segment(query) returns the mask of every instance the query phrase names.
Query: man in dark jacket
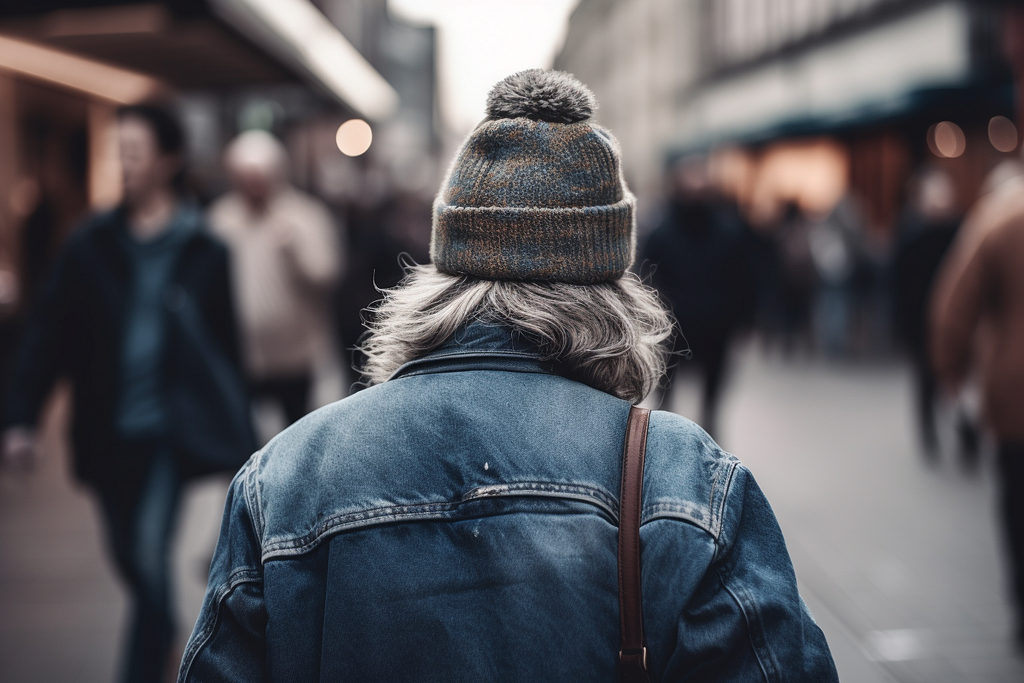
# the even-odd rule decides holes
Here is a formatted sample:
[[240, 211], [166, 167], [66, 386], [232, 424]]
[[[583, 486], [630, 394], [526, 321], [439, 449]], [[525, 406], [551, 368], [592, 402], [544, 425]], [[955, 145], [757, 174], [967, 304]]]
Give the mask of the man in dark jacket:
[[717, 413], [727, 362], [729, 346], [735, 333], [753, 309], [753, 286], [742, 221], [737, 211], [715, 191], [708, 176], [705, 160], [690, 159], [679, 164], [673, 172], [674, 187], [664, 218], [648, 239], [641, 254], [641, 269], [651, 269], [651, 282], [671, 307], [678, 327], [674, 350], [686, 356], [669, 365], [666, 386], [658, 390], [670, 394], [672, 382], [689, 358], [702, 376], [700, 425], [713, 436], [717, 433]]
[[[468, 136], [435, 202], [431, 264], [414, 267], [401, 285], [386, 292], [364, 347], [371, 387], [301, 419], [248, 461], [232, 483], [204, 606], [183, 659], [180, 683], [288, 681], [614, 681], [618, 662], [648, 671], [654, 680], [835, 682], [836, 672], [824, 637], [799, 597], [794, 573], [775, 517], [749, 472], [689, 420], [663, 411], [649, 415], [641, 519], [629, 525], [640, 561], [642, 620], [647, 646], [621, 648], [617, 560], [623, 440], [630, 404], [646, 396], [664, 369], [664, 348], [672, 323], [654, 293], [627, 271], [634, 258], [634, 200], [622, 180], [617, 142], [589, 119], [595, 103], [591, 92], [568, 74], [531, 70], [508, 77], [491, 91], [487, 118]], [[623, 610], [623, 621], [635, 625], [640, 610]]]
[[118, 126], [124, 185], [124, 204], [87, 221], [70, 239], [33, 306], [15, 365], [4, 418], [4, 460], [13, 467], [30, 465], [35, 449], [34, 428], [44, 401], [58, 377], [67, 377], [72, 384], [74, 422], [72, 432], [76, 474], [98, 494], [117, 567], [130, 588], [134, 605], [130, 640], [122, 681], [159, 681], [163, 677], [173, 633], [173, 607], [169, 592], [168, 547], [184, 478], [211, 470], [238, 468], [253, 447], [239, 362], [226, 249], [206, 232], [198, 210], [182, 200], [174, 184], [182, 171], [183, 133], [169, 113], [157, 107], [135, 106], [120, 110]]
[[928, 323], [928, 308], [935, 277], [959, 227], [960, 217], [956, 210], [955, 185], [946, 172], [936, 168], [925, 168], [913, 179], [910, 190], [910, 202], [900, 223], [893, 267], [893, 319], [894, 327], [913, 365], [919, 430], [926, 457], [936, 458], [938, 445], [935, 404], [937, 399], [936, 378], [929, 358]]

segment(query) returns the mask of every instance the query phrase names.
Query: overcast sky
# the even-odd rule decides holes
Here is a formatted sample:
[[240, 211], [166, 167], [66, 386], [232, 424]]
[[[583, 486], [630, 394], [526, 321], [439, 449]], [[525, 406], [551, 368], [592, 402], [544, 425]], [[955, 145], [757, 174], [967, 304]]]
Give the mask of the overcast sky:
[[391, 11], [404, 19], [437, 25], [439, 46], [439, 91], [441, 114], [450, 130], [460, 134], [466, 132], [483, 118], [486, 95], [493, 84], [511, 73], [533, 67], [549, 67], [563, 39], [568, 16], [579, 0], [388, 0]]

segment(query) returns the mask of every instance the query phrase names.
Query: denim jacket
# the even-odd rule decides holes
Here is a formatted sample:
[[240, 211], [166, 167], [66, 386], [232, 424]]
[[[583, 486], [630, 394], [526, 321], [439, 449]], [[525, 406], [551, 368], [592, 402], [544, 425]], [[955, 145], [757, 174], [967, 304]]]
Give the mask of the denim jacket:
[[[184, 655], [178, 683], [226, 681], [615, 681], [619, 641], [616, 544], [622, 449], [629, 403], [558, 374], [506, 329], [474, 324], [439, 349], [401, 368], [392, 379], [313, 413], [289, 428], [249, 460], [232, 481], [202, 610]], [[826, 640], [801, 599], [781, 531], [770, 506], [747, 469], [690, 421], [658, 410], [651, 414], [644, 479], [641, 536], [643, 618], [653, 681], [838, 681]]]

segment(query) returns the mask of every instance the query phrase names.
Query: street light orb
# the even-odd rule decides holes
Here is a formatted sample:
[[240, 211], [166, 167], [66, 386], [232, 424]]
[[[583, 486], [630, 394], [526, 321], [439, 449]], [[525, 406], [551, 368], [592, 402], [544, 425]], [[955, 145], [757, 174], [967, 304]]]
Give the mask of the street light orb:
[[352, 119], [343, 123], [337, 130], [336, 141], [339, 150], [344, 154], [351, 157], [360, 156], [368, 150], [372, 142], [372, 129], [366, 121], [359, 119]]
[[956, 124], [950, 121], [943, 121], [929, 128], [928, 137], [928, 144], [932, 152], [937, 156], [944, 158], [956, 158], [961, 156], [966, 148], [966, 138], [961, 128]]
[[1007, 153], [1014, 151], [1017, 148], [1018, 136], [1016, 128], [1012, 122], [1006, 116], [996, 116], [990, 119], [988, 126], [988, 133], [990, 142], [994, 148], [1000, 152]]

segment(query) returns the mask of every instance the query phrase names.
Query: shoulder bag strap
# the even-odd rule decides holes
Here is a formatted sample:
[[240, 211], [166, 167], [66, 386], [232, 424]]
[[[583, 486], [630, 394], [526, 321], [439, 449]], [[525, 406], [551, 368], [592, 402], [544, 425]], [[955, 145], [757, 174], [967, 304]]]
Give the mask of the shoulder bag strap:
[[640, 530], [643, 476], [649, 416], [650, 410], [633, 406], [629, 413], [625, 438], [619, 510], [618, 557], [618, 578], [620, 611], [621, 645], [618, 660], [619, 682], [624, 683], [645, 683], [649, 681], [647, 669], [647, 654], [643, 632], [641, 594], [640, 555]]

